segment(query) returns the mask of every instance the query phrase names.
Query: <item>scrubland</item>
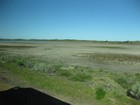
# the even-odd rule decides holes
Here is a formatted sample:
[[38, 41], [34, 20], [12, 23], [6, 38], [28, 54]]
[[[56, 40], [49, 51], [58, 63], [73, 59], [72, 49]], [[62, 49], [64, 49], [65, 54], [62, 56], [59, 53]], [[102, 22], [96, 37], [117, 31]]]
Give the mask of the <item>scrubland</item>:
[[4, 71], [6, 71], [26, 82], [30, 86], [43, 90], [53, 95], [74, 105], [140, 105], [140, 43], [130, 42], [132, 43], [126, 42], [105, 42], [87, 41], [83, 41], [54, 40], [50, 41], [0, 41], [0, 68]]

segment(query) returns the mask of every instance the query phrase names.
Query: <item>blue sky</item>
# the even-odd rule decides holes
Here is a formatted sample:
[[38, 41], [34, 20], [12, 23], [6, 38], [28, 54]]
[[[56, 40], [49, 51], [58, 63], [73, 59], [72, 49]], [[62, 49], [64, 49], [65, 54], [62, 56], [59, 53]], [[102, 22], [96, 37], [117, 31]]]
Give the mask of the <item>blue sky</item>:
[[0, 38], [13, 38], [36, 39], [72, 39], [93, 40], [111, 40], [115, 41], [132, 40], [140, 40], [140, 0], [0, 0]]

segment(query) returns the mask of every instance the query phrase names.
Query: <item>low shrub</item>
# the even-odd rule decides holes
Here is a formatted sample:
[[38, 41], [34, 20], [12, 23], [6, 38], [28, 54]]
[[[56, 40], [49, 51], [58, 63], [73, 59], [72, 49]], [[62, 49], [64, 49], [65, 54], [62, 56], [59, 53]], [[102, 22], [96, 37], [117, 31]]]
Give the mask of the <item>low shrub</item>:
[[47, 69], [47, 65], [44, 63], [36, 63], [36, 65], [35, 63], [32, 69], [32, 70], [37, 71], [46, 71]]
[[0, 53], [0, 61], [4, 63], [6, 63], [14, 61], [15, 57], [16, 56], [12, 56], [8, 54], [4, 53]]
[[126, 78], [124, 77], [120, 77], [115, 81], [122, 86], [124, 88], [128, 88], [128, 84], [129, 84]]
[[48, 74], [49, 75], [54, 75], [56, 71], [53, 67], [54, 66], [48, 65], [45, 63], [36, 63], [36, 65], [35, 63], [32, 69], [32, 70], [37, 71], [44, 72]]
[[60, 76], [69, 78], [67, 77], [70, 77], [72, 75], [70, 71], [68, 70], [61, 70], [57, 71], [57, 74]]
[[28, 68], [32, 69], [35, 63], [36, 62], [29, 57], [24, 57], [18, 56], [20, 57], [16, 57], [14, 60], [14, 61], [17, 65], [21, 67]]
[[132, 84], [133, 86], [134, 81], [135, 83], [135, 79], [134, 75], [123, 74], [123, 75], [116, 78], [115, 81], [119, 84], [125, 89], [129, 89]]
[[14, 64], [15, 62], [18, 66], [22, 67], [26, 67], [26, 62], [27, 60], [25, 58], [21, 57], [16, 57], [14, 60]]
[[140, 81], [140, 73], [136, 73], [135, 75], [135, 79], [138, 81]]
[[128, 88], [127, 95], [138, 100], [140, 100], [140, 83], [137, 82], [133, 85], [132, 86], [129, 90]]
[[105, 92], [100, 86], [98, 89], [97, 87], [96, 94], [96, 99], [100, 100], [104, 98], [106, 94], [106, 90]]
[[75, 81], [84, 82], [88, 80], [91, 80], [93, 78], [91, 76], [83, 73], [82, 74], [78, 74], [74, 75], [70, 78], [70, 80]]

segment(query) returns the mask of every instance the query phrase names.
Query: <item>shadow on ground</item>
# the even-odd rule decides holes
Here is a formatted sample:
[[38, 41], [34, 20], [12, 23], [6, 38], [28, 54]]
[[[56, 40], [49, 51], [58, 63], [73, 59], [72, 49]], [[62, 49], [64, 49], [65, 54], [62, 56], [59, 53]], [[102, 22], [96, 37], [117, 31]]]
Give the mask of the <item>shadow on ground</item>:
[[0, 105], [69, 105], [71, 104], [62, 101], [53, 97], [43, 93], [39, 91], [32, 88], [24, 88], [14, 87], [16, 88], [12, 88], [8, 90], [2, 91], [0, 91]]

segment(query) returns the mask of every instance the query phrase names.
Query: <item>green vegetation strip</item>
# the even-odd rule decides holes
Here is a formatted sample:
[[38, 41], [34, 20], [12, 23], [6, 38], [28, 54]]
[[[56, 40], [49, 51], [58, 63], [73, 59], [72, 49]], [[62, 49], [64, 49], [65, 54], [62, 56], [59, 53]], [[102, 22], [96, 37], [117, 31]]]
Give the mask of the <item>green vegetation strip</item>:
[[[139, 85], [140, 81], [140, 74], [138, 73], [134, 74], [130, 74], [128, 73], [124, 74], [114, 73], [110, 71], [98, 70], [93, 70], [92, 68], [80, 67], [79, 66], [73, 67], [66, 67], [63, 63], [59, 65], [55, 65], [49, 64], [49, 62], [41, 60], [42, 59], [26, 56], [27, 57], [13, 55], [9, 55], [4, 53], [0, 53], [0, 67], [6, 70], [31, 84], [32, 85], [46, 90], [52, 92], [56, 94], [60, 94], [64, 96], [72, 98], [81, 102], [93, 103], [93, 105], [124, 105], [129, 103], [129, 105], [139, 105], [139, 101], [133, 100], [135, 99], [129, 98], [132, 97], [138, 99], [139, 99], [140, 93], [139, 94], [140, 89]], [[128, 93], [130, 97], [127, 96]], [[128, 90], [127, 92], [124, 90]]]
[[36, 46], [16, 46], [4, 45], [0, 45], [0, 48], [14, 48], [18, 49], [27, 48], [34, 48]]
[[[55, 93], [60, 94], [67, 97], [72, 97], [76, 100], [80, 100], [88, 103], [93, 103], [93, 105], [113, 105], [123, 105], [127, 103], [128, 103], [131, 105], [139, 105], [139, 102], [134, 100], [132, 100], [126, 97], [120, 96], [119, 96], [117, 100], [116, 96], [111, 96], [114, 94], [107, 93], [101, 88], [97, 88], [97, 91], [86, 85], [79, 82], [74, 82], [67, 80], [63, 78], [60, 78], [55, 76], [51, 77], [45, 74], [46, 73], [36, 72], [32, 71], [26, 68], [23, 68], [17, 67], [17, 65], [13, 63], [6, 64], [2, 63], [0, 63], [1, 67], [5, 69], [24, 80], [25, 80], [38, 87]], [[115, 100], [117, 102], [115, 102], [111, 100]], [[107, 97], [104, 99], [102, 98]], [[98, 101], [99, 100], [101, 101]], [[116, 104], [113, 104], [114, 103]]]
[[104, 48], [107, 49], [105, 48], [110, 49], [127, 49], [127, 48], [120, 46], [111, 46], [107, 45], [109, 46], [105, 45], [107, 46], [87, 46], [85, 47], [96, 48]]
[[94, 95], [92, 95], [96, 92], [93, 89], [86, 85], [82, 84], [78, 82], [72, 82], [63, 78], [60, 78], [55, 76], [51, 76], [51, 77], [47, 75], [44, 73], [32, 71], [26, 68], [23, 68], [17, 67], [17, 65], [13, 63], [6, 64], [2, 63], [0, 63], [1, 67], [18, 76], [22, 79], [28, 81], [32, 84], [41, 88], [44, 89], [57, 93], [61, 94], [65, 96], [75, 97], [83, 99], [90, 100], [88, 101], [94, 100]]
[[86, 54], [91, 60], [104, 61], [120, 61], [118, 62], [123, 61], [128, 61], [131, 62], [129, 61], [134, 62], [140, 62], [140, 56], [135, 55], [121, 54], [106, 53], [88, 53]]

